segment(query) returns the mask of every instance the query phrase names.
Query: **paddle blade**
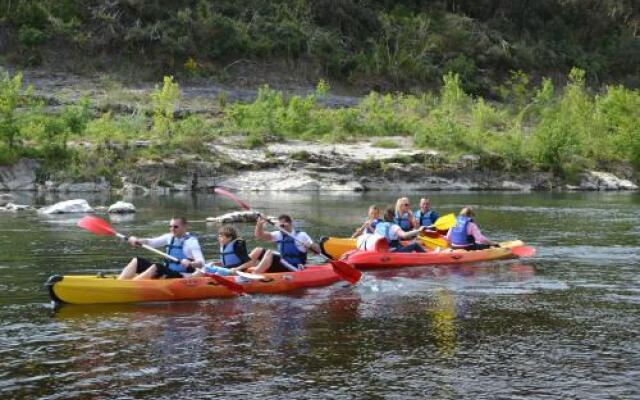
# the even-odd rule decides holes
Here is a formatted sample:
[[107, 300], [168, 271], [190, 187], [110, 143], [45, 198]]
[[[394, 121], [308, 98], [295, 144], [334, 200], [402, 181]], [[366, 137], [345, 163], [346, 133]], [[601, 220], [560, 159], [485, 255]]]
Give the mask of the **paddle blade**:
[[336, 273], [343, 279], [347, 281], [352, 284], [356, 284], [361, 278], [362, 274], [359, 270], [355, 269], [354, 267], [343, 261], [329, 260], [329, 261], [333, 268]]
[[204, 275], [214, 280], [218, 283], [227, 288], [231, 291], [238, 294], [246, 294], [243, 286], [237, 283], [222, 276], [214, 274], [206, 274]]
[[87, 230], [97, 235], [106, 236], [115, 236], [116, 234], [115, 230], [112, 228], [108, 222], [98, 217], [94, 216], [86, 216], [77, 221], [77, 225], [82, 228]]
[[437, 230], [446, 230], [450, 229], [456, 225], [456, 219], [455, 214], [451, 213], [438, 218], [433, 225]]
[[217, 186], [214, 190], [215, 193], [227, 197], [233, 201], [237, 204], [243, 209], [248, 211], [252, 209], [251, 208], [248, 204], [244, 202], [228, 191], [222, 188], [218, 187]]
[[528, 246], [521, 246], [517, 247], [511, 248], [512, 253], [517, 256], [522, 258], [523, 257], [531, 257], [535, 255], [536, 251], [536, 249], [532, 247]]

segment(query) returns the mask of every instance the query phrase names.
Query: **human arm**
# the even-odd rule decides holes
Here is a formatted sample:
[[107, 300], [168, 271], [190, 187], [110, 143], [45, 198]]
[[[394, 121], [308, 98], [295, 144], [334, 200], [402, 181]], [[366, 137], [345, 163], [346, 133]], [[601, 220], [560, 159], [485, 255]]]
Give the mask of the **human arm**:
[[193, 237], [185, 242], [184, 246], [185, 254], [188, 258], [180, 260], [181, 265], [186, 268], [192, 267], [193, 268], [200, 268], [204, 266], [205, 262], [203, 254], [201, 248], [197, 239]]
[[264, 230], [264, 226], [267, 221], [264, 217], [260, 216], [259, 215], [254, 232], [255, 237], [264, 240], [268, 241], [272, 241], [272, 236], [270, 232], [265, 232]]
[[171, 234], [167, 233], [153, 238], [141, 238], [134, 236], [130, 236], [128, 239], [128, 243], [133, 246], [146, 245], [155, 248], [166, 246], [170, 242]]
[[492, 245], [496, 245], [497, 243], [490, 240], [484, 236], [481, 232], [479, 228], [475, 223], [471, 222], [470, 222], [467, 227], [467, 233], [469, 236], [473, 236], [476, 243]]
[[420, 228], [410, 231], [405, 232], [400, 227], [396, 225], [391, 229], [394, 229], [398, 237], [399, 237], [404, 240], [406, 240], [411, 239], [415, 237], [421, 232], [427, 229], [423, 228], [425, 227]]

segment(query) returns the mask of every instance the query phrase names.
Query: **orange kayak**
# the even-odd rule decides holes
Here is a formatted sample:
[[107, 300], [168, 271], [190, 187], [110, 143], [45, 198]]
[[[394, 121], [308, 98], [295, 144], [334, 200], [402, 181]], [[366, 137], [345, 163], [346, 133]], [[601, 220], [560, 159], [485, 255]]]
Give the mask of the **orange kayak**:
[[[56, 275], [49, 278], [46, 284], [52, 300], [59, 303], [82, 304], [143, 302], [196, 300], [212, 298], [221, 298], [237, 296], [233, 291], [209, 277], [204, 277], [172, 279], [128, 280], [117, 280], [115, 276], [64, 276]], [[303, 288], [329, 285], [341, 279], [334, 271], [330, 264], [307, 266], [304, 270], [295, 272], [273, 273], [262, 274], [265, 279], [255, 280], [247, 280], [237, 276], [223, 277], [241, 285], [246, 293], [281, 293]]]
[[[341, 259], [358, 269], [395, 268], [413, 266], [418, 266], [446, 264], [457, 264], [487, 261], [531, 256], [535, 253], [535, 249], [527, 246], [518, 245], [513, 247], [495, 247], [483, 250], [468, 251], [466, 250], [453, 250], [433, 251], [422, 253], [411, 253], [381, 252], [354, 250], [345, 254]], [[523, 242], [518, 241], [513, 243], [521, 244]]]

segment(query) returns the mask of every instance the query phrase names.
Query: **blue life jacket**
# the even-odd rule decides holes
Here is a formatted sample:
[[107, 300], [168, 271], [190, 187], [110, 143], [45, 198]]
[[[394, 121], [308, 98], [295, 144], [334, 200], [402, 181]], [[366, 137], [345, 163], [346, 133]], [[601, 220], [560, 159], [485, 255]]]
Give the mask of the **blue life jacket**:
[[383, 221], [385, 222], [380, 222], [376, 225], [375, 232], [380, 235], [385, 237], [391, 248], [395, 248], [400, 246], [400, 241], [396, 238], [391, 238], [391, 226], [397, 225], [391, 222]]
[[467, 234], [467, 228], [469, 223], [474, 221], [471, 218], [463, 216], [457, 216], [456, 219], [456, 224], [451, 230], [451, 234], [450, 238], [452, 246], [461, 247], [466, 247], [474, 243], [474, 239]]
[[378, 219], [373, 219], [366, 229], [366, 232], [370, 233], [374, 233], [375, 231], [375, 229], [378, 223], [382, 222], [382, 220]]
[[[180, 260], [187, 258], [184, 252], [184, 243], [189, 239], [193, 237], [189, 234], [187, 234], [181, 238], [172, 237], [171, 242], [166, 247], [165, 252], [170, 255]], [[171, 270], [177, 272], [184, 273], [189, 271], [178, 262], [177, 263], [166, 259], [167, 267]]]
[[236, 245], [243, 247], [246, 254], [246, 247], [242, 246], [243, 242], [241, 239], [237, 239], [228, 243], [224, 246], [220, 246], [220, 249], [222, 266], [226, 268], [234, 268], [244, 263], [249, 258], [247, 257], [243, 260], [236, 252]]
[[[277, 241], [278, 245], [278, 250], [282, 258], [294, 266], [302, 265], [306, 264], [307, 260], [307, 253], [300, 251], [296, 245], [296, 241], [291, 236], [281, 233], [283, 239]], [[297, 232], [293, 230], [292, 235], [295, 236]]]
[[401, 217], [396, 211], [394, 219], [394, 222], [402, 228], [404, 232], [412, 230], [411, 229], [411, 224], [409, 218], [409, 213], [404, 213]]
[[419, 210], [414, 213], [414, 217], [415, 217], [420, 226], [429, 226], [435, 223], [439, 216], [437, 212], [432, 210], [428, 210], [427, 213], [423, 214], [421, 210]]

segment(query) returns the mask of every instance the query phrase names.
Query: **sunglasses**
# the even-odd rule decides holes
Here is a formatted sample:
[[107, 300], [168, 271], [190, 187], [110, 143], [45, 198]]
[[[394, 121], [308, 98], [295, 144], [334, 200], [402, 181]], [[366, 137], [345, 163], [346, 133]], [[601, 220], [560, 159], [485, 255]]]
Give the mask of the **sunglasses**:
[[177, 229], [181, 227], [178, 225], [169, 225], [170, 230], [171, 229], [174, 228], [172, 229]]

